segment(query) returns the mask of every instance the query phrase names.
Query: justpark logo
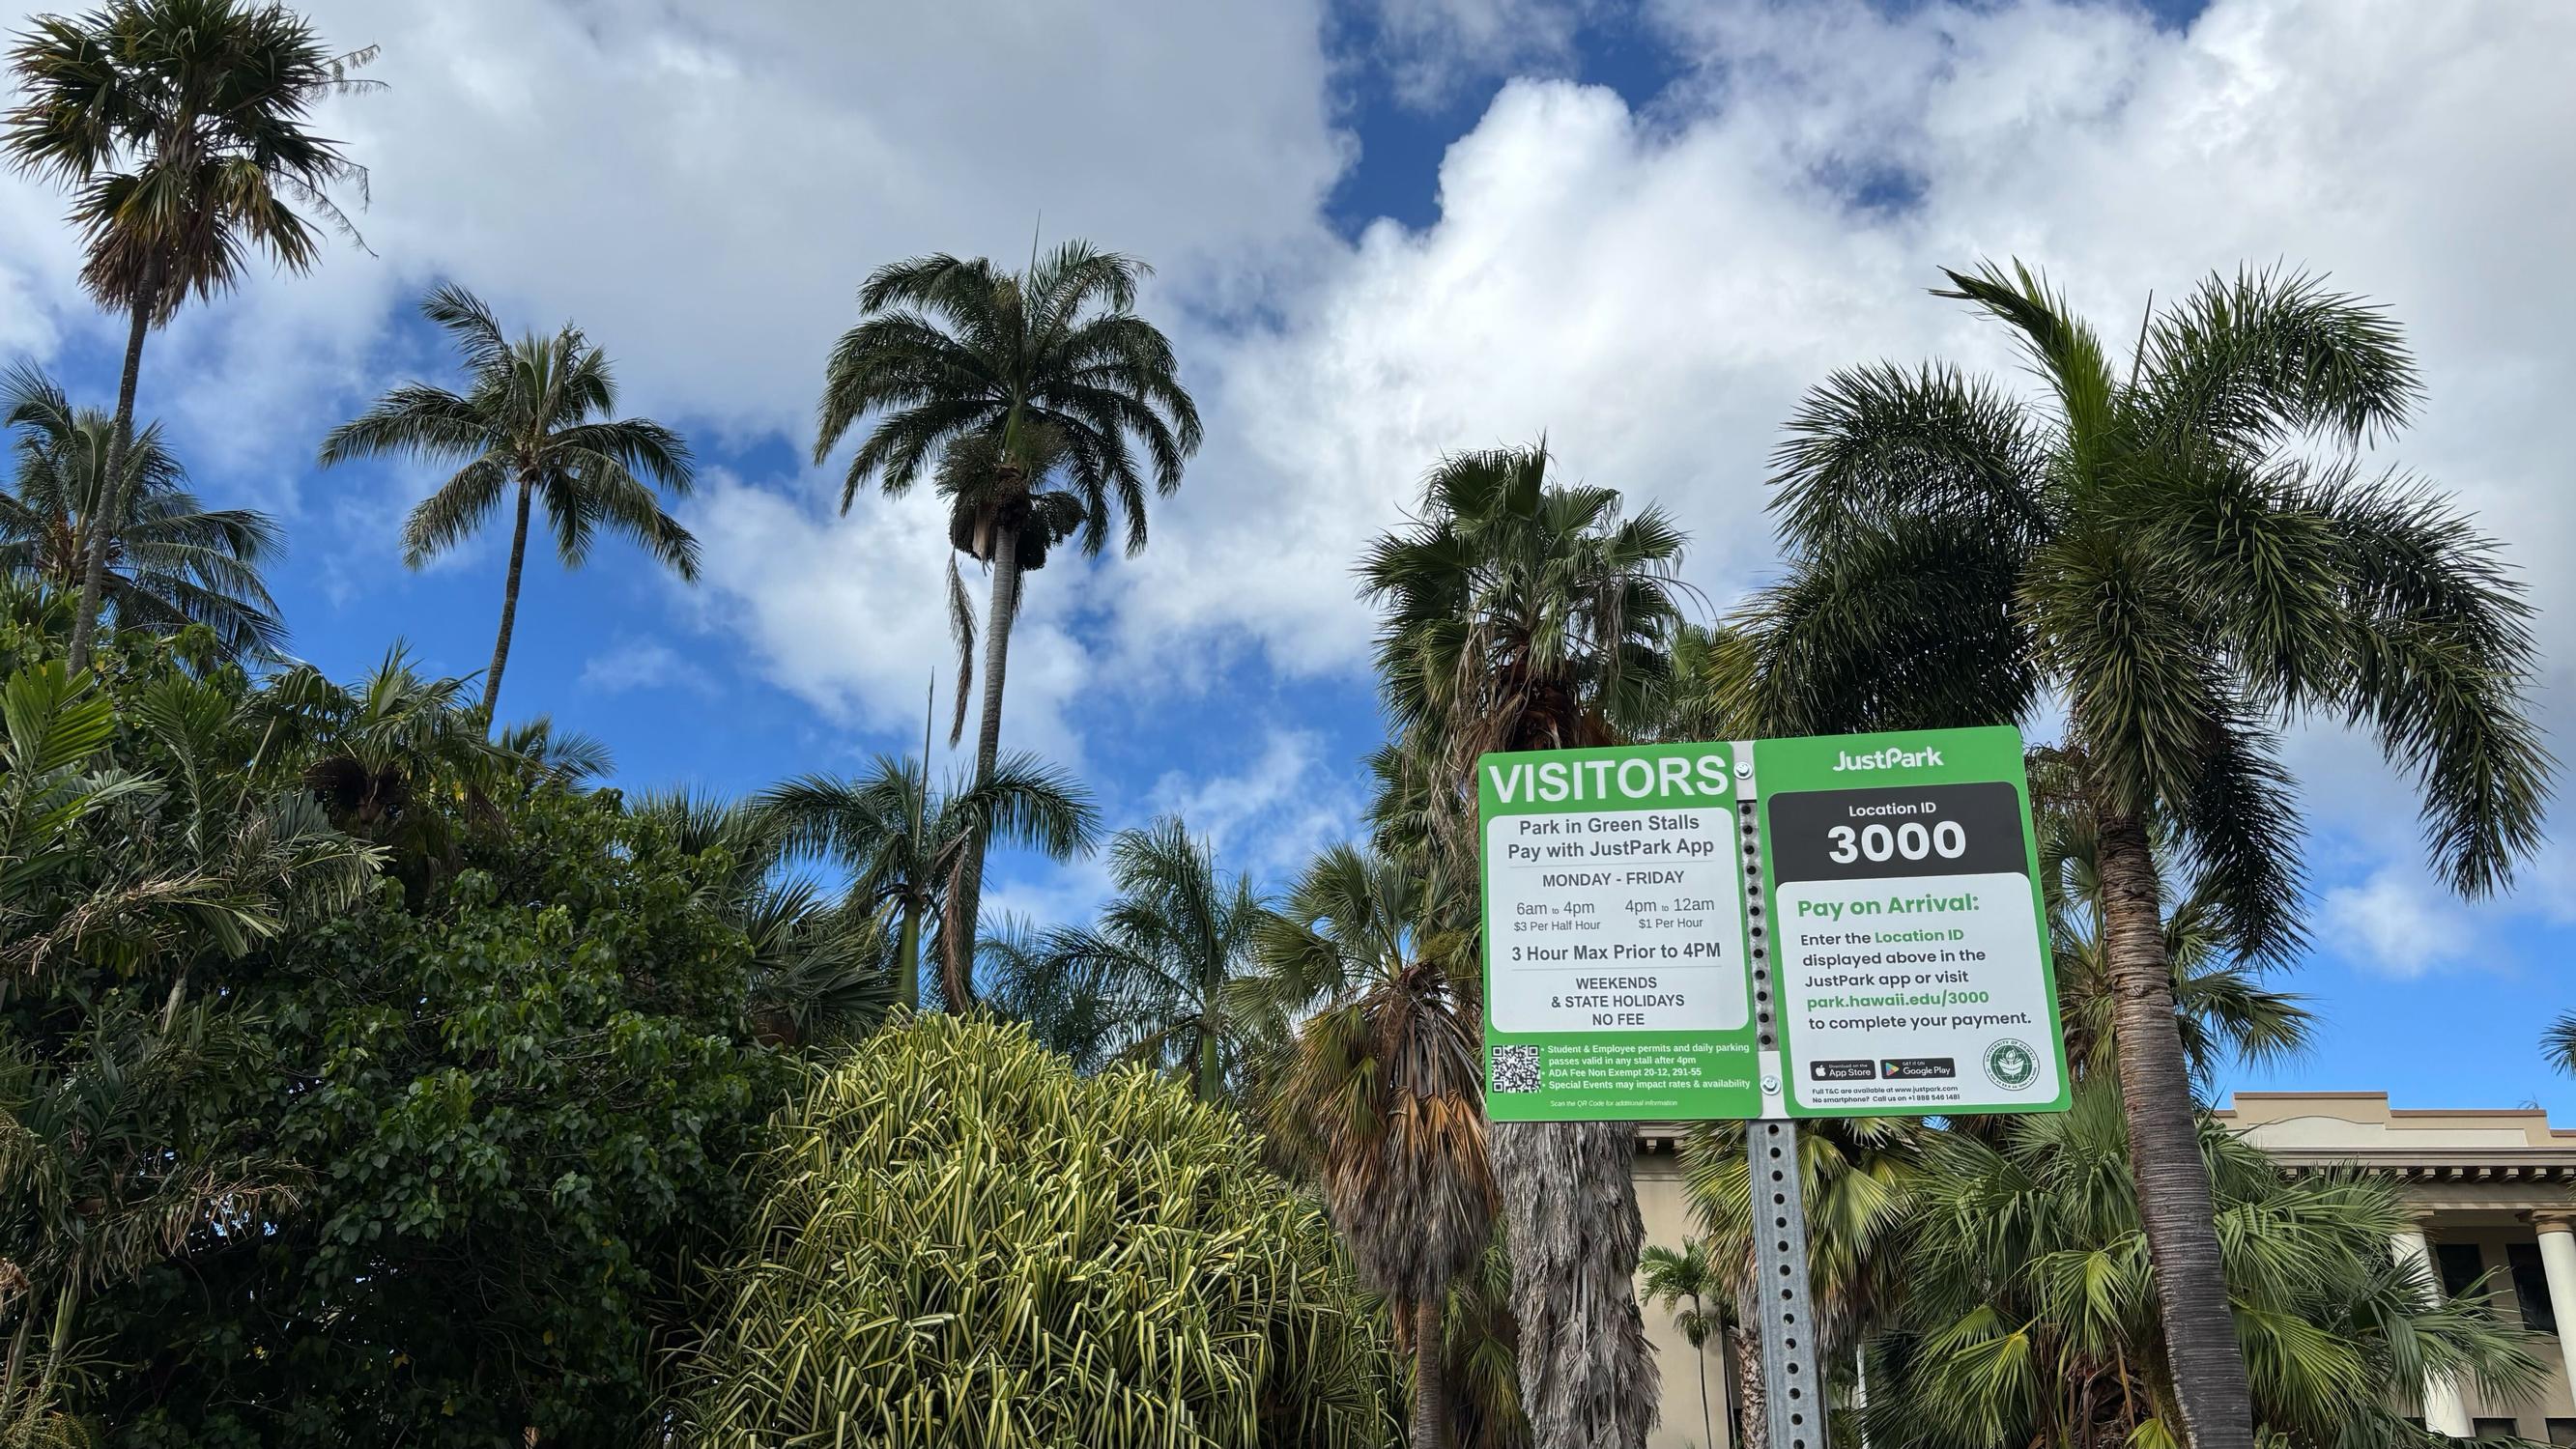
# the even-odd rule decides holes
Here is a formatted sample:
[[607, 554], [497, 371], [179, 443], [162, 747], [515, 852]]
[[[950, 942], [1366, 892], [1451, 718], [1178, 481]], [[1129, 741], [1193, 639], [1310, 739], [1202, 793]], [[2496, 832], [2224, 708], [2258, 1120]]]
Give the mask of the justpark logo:
[[1891, 747], [1856, 755], [1839, 749], [1833, 771], [1871, 771], [1898, 768], [1937, 767], [1943, 763], [1940, 751], [1932, 746], [1917, 751]]

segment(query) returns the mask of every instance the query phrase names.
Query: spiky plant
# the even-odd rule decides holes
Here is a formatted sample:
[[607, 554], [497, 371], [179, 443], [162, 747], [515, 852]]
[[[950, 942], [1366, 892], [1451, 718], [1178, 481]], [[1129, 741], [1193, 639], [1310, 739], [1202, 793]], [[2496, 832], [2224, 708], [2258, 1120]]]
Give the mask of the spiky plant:
[[[0, 151], [16, 169], [70, 188], [87, 253], [81, 280], [100, 306], [125, 314], [129, 331], [102, 474], [111, 484], [100, 513], [121, 518], [142, 351], [148, 330], [165, 324], [187, 300], [228, 292], [255, 253], [291, 274], [309, 271], [319, 258], [319, 222], [356, 237], [327, 188], [366, 180], [337, 142], [311, 133], [306, 122], [321, 99], [367, 85], [352, 74], [375, 57], [373, 48], [337, 54], [322, 46], [309, 24], [282, 5], [225, 0], [115, 0], [82, 16], [39, 15], [15, 39], [8, 56], [21, 97], [0, 125]], [[68, 656], [73, 670], [86, 668], [105, 587], [109, 534], [92, 531]]]
[[579, 568], [602, 529], [624, 534], [685, 580], [695, 581], [699, 549], [693, 535], [662, 508], [657, 490], [685, 497], [695, 478], [689, 449], [678, 433], [648, 418], [616, 418], [617, 389], [607, 355], [570, 323], [548, 336], [529, 334], [512, 343], [479, 297], [452, 284], [435, 289], [421, 304], [421, 314], [450, 334], [469, 372], [463, 393], [422, 381], [399, 385], [326, 437], [318, 458], [324, 468], [362, 457], [389, 455], [458, 465], [457, 470], [415, 508], [404, 525], [405, 563], [414, 568], [465, 541], [506, 497], [514, 502], [513, 529], [493, 658], [484, 680], [481, 710], [492, 718], [509, 658], [533, 504], [543, 504], [564, 567]]
[[[1074, 241], [1015, 273], [942, 253], [880, 267], [858, 292], [862, 320], [841, 336], [826, 363], [814, 460], [820, 464], [852, 428], [869, 424], [845, 476], [842, 511], [872, 483], [898, 497], [933, 469], [950, 504], [952, 545], [992, 570], [975, 771], [979, 784], [997, 768], [1008, 655], [1026, 568], [1043, 565], [1050, 546], [1078, 534], [1085, 553], [1097, 553], [1120, 518], [1128, 553], [1140, 551], [1147, 538], [1147, 480], [1166, 497], [1178, 487], [1184, 460], [1201, 445], [1201, 424], [1166, 336], [1132, 311], [1144, 263]], [[983, 868], [981, 843], [968, 852], [946, 943], [949, 980], [970, 986]], [[974, 640], [960, 582], [952, 584], [952, 620], [968, 653]]]
[[722, 1446], [847, 1441], [961, 1449], [1146, 1449], [1182, 1443], [1213, 1449], [1376, 1449], [1393, 1436], [1391, 1358], [1370, 1305], [1339, 1260], [1322, 1214], [1259, 1166], [1257, 1145], [1234, 1117], [1138, 1067], [1085, 1078], [1016, 1027], [960, 1014], [936, 1014], [868, 1039], [773, 1121], [773, 1144], [753, 1167], [758, 1196], [736, 1253], [705, 1280], [704, 1340], [682, 1369], [690, 1442]]
[[2258, 964], [2287, 960], [2301, 943], [2299, 820], [2277, 743], [2287, 721], [2318, 716], [2359, 725], [2419, 781], [2427, 849], [2446, 879], [2471, 896], [2499, 888], [2539, 842], [2551, 765], [2524, 698], [2535, 660], [2527, 606], [2485, 537], [2427, 485], [2400, 474], [2365, 474], [2349, 452], [2402, 426], [2420, 391], [2412, 360], [2384, 314], [2307, 276], [2267, 271], [2212, 278], [2151, 315], [2123, 361], [2028, 268], [1948, 273], [1954, 297], [2007, 326], [2044, 391], [2032, 402], [1950, 368], [1882, 365], [1839, 373], [1805, 399], [1779, 451], [1776, 499], [1791, 568], [1750, 617], [1749, 714], [1794, 733], [2039, 720], [2060, 699], [2085, 810], [2096, 823], [2104, 971], [2117, 997], [2116, 1056], [2185, 1429], [2196, 1449], [2252, 1449], [2252, 1410], [2227, 1299], [2161, 913], [2168, 873], [2201, 881], [2213, 930], [2236, 958]]
[[[1472, 767], [1483, 752], [1602, 745], [1654, 724], [1669, 664], [1665, 650], [1679, 616], [1675, 571], [1684, 536], [1654, 507], [1623, 519], [1615, 490], [1551, 484], [1544, 445], [1451, 456], [1429, 473], [1415, 521], [1373, 543], [1360, 566], [1364, 592], [1384, 610], [1376, 654], [1383, 696], [1399, 736], [1395, 767], [1411, 777], [1398, 814], [1404, 828], [1456, 869], [1475, 858]], [[1489, 1141], [1509, 1225], [1524, 1401], [1537, 1443], [1638, 1449], [1653, 1414], [1655, 1376], [1632, 1283], [1644, 1233], [1630, 1176], [1634, 1143], [1623, 1124], [1495, 1124]]]

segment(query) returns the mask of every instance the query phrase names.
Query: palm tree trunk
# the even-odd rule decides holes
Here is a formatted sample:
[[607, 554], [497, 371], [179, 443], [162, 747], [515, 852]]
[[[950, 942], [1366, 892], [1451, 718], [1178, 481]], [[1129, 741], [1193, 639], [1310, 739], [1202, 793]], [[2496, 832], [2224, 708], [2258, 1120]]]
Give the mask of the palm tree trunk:
[[1196, 1089], [1198, 1098], [1205, 1102], [1214, 1102], [1219, 1099], [1222, 1089], [1221, 1067], [1217, 1031], [1214, 1021], [1202, 1022], [1199, 1034]]
[[2115, 1052], [2127, 1119], [2129, 1153], [2158, 1292], [2159, 1312], [2183, 1423], [2192, 1449], [2250, 1449], [2254, 1442], [2248, 1380], [2235, 1330], [2215, 1229], [2211, 1187], [2199, 1144], [2194, 1100], [2175, 1015], [2171, 970], [2162, 935], [2160, 883], [2143, 821], [2134, 815], [2099, 814], [2098, 872], [2102, 893], [2102, 946], [2115, 1000]]
[[530, 519], [532, 481], [523, 475], [519, 480], [513, 541], [505, 581], [505, 594], [494, 651], [481, 706], [487, 729], [493, 719], [511, 644], [517, 603], [519, 596]]
[[1447, 1407], [1442, 1335], [1442, 1293], [1426, 1293], [1415, 1305], [1415, 1380], [1410, 1449], [1441, 1449]]
[[1505, 1206], [1513, 1266], [1513, 1304], [1519, 1324], [1520, 1389], [1535, 1449], [1640, 1449], [1653, 1422], [1659, 1387], [1633, 1285], [1644, 1236], [1632, 1180], [1634, 1140], [1627, 1123], [1491, 1123], [1489, 1140], [1495, 1177]]
[[157, 293], [157, 283], [149, 282], [131, 308], [129, 334], [96, 515], [90, 521], [80, 594], [69, 647], [68, 668], [74, 674], [88, 666], [102, 601], [107, 553], [127, 502], [123, 493], [125, 459], [130, 447], [141, 356], [149, 326], [151, 294]]
[[[1015, 510], [1003, 508], [993, 538], [993, 575], [986, 627], [986, 652], [974, 782], [979, 786], [987, 783], [996, 767], [1009, 642], [1015, 620], [1020, 584], [1017, 540], [1020, 529]], [[967, 846], [949, 912], [946, 949], [942, 953], [943, 990], [952, 1011], [973, 1005], [972, 958], [978, 919], [985, 842], [979, 833]]]
[[919, 1011], [920, 964], [920, 908], [917, 902], [908, 901], [902, 912], [893, 972], [893, 987], [896, 1002], [908, 1016]]
[[[1705, 1344], [1693, 1344], [1698, 1377], [1699, 1394], [1702, 1402], [1703, 1416], [1703, 1449], [1716, 1449], [1705, 1359]], [[1693, 1301], [1694, 1314], [1703, 1313], [1698, 1298], [1694, 1294]]]
[[1766, 1396], [1762, 1376], [1762, 1362], [1757, 1336], [1738, 1325], [1727, 1330], [1736, 1372], [1737, 1388], [1737, 1443], [1745, 1449], [1765, 1449], [1768, 1437]]

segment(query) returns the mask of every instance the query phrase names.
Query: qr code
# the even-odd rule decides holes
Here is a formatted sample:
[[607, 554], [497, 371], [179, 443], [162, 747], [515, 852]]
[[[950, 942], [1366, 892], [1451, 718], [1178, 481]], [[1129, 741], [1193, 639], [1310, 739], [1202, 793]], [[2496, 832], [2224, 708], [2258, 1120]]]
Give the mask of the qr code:
[[1499, 1045], [1492, 1047], [1491, 1090], [1498, 1093], [1529, 1093], [1541, 1090], [1544, 1085], [1540, 1046], [1535, 1045]]

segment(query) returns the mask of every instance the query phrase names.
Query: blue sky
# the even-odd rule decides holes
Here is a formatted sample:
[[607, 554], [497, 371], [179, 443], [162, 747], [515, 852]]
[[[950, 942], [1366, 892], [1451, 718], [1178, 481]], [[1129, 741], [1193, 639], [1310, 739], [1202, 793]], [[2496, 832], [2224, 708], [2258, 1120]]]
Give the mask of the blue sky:
[[[1762, 458], [1796, 393], [1836, 364], [1937, 354], [2008, 372], [1994, 338], [1924, 292], [1937, 266], [2014, 253], [2042, 263], [2110, 330], [2207, 269], [2287, 258], [2389, 302], [2422, 352], [2433, 397], [2416, 429], [2382, 452], [2455, 488], [2530, 579], [2550, 657], [2538, 705], [2566, 751], [2576, 513], [2553, 420], [2571, 377], [2576, 108], [2548, 67], [2576, 41], [2576, 13], [2545, 2], [2446, 12], [2328, 0], [2220, 0], [2215, 4], [1646, 4], [1401, 0], [1336, 5], [1145, 3], [1082, 15], [963, 3], [891, 19], [778, 0], [707, 10], [630, 0], [398, 8], [321, 0], [315, 20], [334, 42], [383, 44], [384, 92], [334, 105], [326, 120], [372, 170], [366, 250], [336, 249], [311, 279], [263, 279], [154, 338], [142, 384], [210, 498], [278, 512], [293, 546], [274, 579], [301, 654], [345, 676], [405, 639], [431, 669], [468, 673], [488, 660], [504, 542], [498, 532], [420, 574], [400, 566], [399, 519], [436, 479], [406, 466], [310, 467], [318, 436], [390, 382], [450, 366], [409, 307], [440, 279], [480, 290], [514, 329], [577, 319], [620, 362], [629, 407], [683, 427], [698, 448], [702, 487], [680, 510], [707, 545], [706, 579], [686, 590], [615, 545], [574, 574], [532, 557], [504, 704], [604, 737], [628, 787], [686, 782], [730, 791], [919, 745], [924, 685], [942, 668], [939, 520], [923, 500], [836, 508], [840, 465], [808, 463], [819, 362], [867, 268], [915, 250], [1024, 256], [1032, 226], [1140, 253], [1160, 268], [1145, 306], [1175, 335], [1211, 434], [1143, 557], [1053, 568], [1035, 580], [1016, 652], [1008, 739], [1077, 767], [1121, 825], [1178, 808], [1241, 867], [1273, 880], [1351, 826], [1378, 728], [1347, 565], [1440, 450], [1549, 436], [1568, 472], [1666, 502], [1695, 533], [1690, 577], [1720, 607], [1765, 575]], [[2429, 883], [2402, 784], [2338, 731], [2302, 730], [2292, 748], [2312, 806], [2317, 949], [2294, 978], [2330, 1023], [2311, 1058], [2232, 1086], [2390, 1089], [2402, 1106], [2548, 1105], [2576, 1126], [2576, 1086], [2540, 1066], [2534, 1038], [2575, 997], [2576, 863], [2555, 842], [2512, 899], [2463, 906]], [[119, 336], [82, 304], [56, 198], [0, 180], [0, 354], [34, 357], [104, 404]], [[1062, 917], [1097, 899], [1099, 869], [1003, 868], [1004, 907]]]

